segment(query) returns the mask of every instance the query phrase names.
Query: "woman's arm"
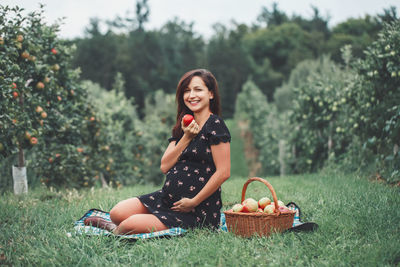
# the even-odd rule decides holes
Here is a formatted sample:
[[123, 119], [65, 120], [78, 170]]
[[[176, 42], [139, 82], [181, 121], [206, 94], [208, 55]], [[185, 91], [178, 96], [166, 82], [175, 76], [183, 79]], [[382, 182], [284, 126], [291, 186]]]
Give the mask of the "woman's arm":
[[180, 200], [174, 203], [174, 206], [170, 209], [177, 211], [186, 212], [190, 211], [197, 206], [202, 202], [209, 197], [230, 177], [230, 166], [231, 168], [230, 159], [230, 143], [219, 143], [221, 144], [211, 146], [212, 155], [216, 168], [215, 172], [203, 188], [195, 197], [191, 199], [187, 198], [183, 198]]
[[199, 131], [199, 127], [197, 123], [195, 121], [191, 121], [193, 122], [186, 127], [184, 127], [182, 123], [182, 129], [183, 127], [184, 134], [178, 143], [176, 145], [176, 141], [172, 141], [167, 148], [161, 160], [161, 164], [160, 167], [161, 171], [165, 174], [166, 173], [174, 166], [182, 152], [189, 144], [194, 137], [196, 136]]

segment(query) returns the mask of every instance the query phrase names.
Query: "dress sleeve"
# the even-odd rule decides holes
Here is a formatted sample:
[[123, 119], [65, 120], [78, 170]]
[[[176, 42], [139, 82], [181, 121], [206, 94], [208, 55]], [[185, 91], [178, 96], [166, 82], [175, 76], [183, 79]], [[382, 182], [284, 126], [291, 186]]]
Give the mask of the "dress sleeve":
[[179, 139], [175, 137], [171, 137], [167, 139], [169, 140], [168, 141], [169, 143], [173, 141], [177, 141]]
[[222, 142], [224, 143], [231, 142], [231, 136], [229, 130], [224, 122], [220, 117], [216, 116], [214, 116], [209, 122], [206, 126], [206, 135], [208, 138], [210, 145], [216, 145]]

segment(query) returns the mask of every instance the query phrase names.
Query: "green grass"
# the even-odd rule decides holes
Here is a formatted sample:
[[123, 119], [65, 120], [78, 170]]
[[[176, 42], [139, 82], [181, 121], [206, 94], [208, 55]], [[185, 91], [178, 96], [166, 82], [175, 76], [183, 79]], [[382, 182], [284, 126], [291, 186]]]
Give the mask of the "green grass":
[[235, 121], [231, 119], [225, 121], [231, 135], [231, 172], [232, 176], [247, 177], [249, 172], [248, 173], [248, 168], [247, 163], [245, 158], [244, 147], [243, 139], [240, 136], [239, 128], [237, 126]]
[[[371, 182], [354, 176], [330, 173], [283, 177], [267, 178], [275, 188], [279, 198], [285, 202], [294, 201], [302, 208], [304, 220], [317, 222], [321, 228], [311, 233], [297, 233], [275, 234], [267, 238], [256, 238], [246, 239], [237, 237], [230, 233], [217, 233], [206, 230], [191, 231], [182, 237], [129, 242], [110, 237], [67, 236], [66, 232], [73, 232], [73, 222], [87, 210], [94, 207], [108, 210], [120, 200], [157, 189], [151, 186], [126, 187], [121, 189], [96, 189], [85, 191], [72, 191], [54, 192], [38, 188], [25, 197], [17, 197], [11, 194], [2, 195], [0, 202], [0, 265], [28, 266], [32, 265], [85, 266], [133, 265], [138, 266], [275, 266], [389, 266], [398, 265], [400, 261], [400, 198], [399, 189]], [[223, 193], [224, 209], [239, 201], [244, 179], [232, 177], [223, 185]], [[266, 186], [256, 181], [248, 186], [247, 196], [257, 198], [266, 195], [268, 190]]]

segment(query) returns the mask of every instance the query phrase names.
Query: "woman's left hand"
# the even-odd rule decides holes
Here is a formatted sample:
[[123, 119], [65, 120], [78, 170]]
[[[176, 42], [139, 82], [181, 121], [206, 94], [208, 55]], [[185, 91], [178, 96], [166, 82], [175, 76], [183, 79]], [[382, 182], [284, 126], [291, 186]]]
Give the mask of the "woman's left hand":
[[180, 212], [188, 212], [193, 211], [196, 206], [193, 200], [193, 199], [186, 198], [182, 198], [182, 199], [178, 201], [173, 204], [173, 207], [171, 207], [171, 211], [172, 210]]

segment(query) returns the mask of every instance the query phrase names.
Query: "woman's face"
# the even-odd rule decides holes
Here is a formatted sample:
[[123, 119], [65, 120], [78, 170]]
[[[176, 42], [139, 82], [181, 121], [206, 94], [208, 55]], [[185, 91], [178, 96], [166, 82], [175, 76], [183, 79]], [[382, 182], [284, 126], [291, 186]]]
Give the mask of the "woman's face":
[[202, 79], [198, 76], [194, 76], [186, 89], [184, 89], [183, 99], [185, 104], [192, 112], [197, 113], [201, 112], [205, 109], [210, 111], [210, 101], [213, 97], [213, 93], [209, 90]]

